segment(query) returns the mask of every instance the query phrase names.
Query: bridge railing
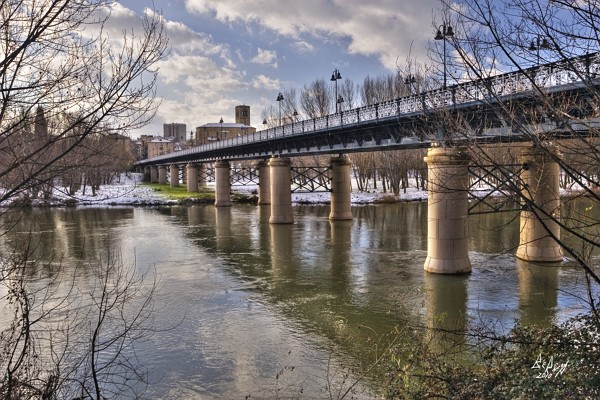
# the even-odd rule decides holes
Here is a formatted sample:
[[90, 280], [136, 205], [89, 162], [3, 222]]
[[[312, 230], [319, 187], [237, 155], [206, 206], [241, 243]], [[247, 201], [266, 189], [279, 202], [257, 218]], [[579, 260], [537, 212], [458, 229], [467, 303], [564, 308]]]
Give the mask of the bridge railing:
[[450, 86], [446, 89], [438, 89], [413, 95], [324, 116], [267, 129], [221, 141], [217, 141], [185, 150], [153, 158], [152, 161], [166, 160], [172, 157], [188, 155], [250, 143], [314, 132], [393, 117], [464, 104], [486, 101], [494, 97], [503, 97], [530, 91], [537, 87], [545, 89], [580, 81], [584, 78], [600, 78], [600, 53], [593, 53], [582, 56], [530, 68], [524, 71], [518, 71], [497, 75], [489, 78], [479, 79]]

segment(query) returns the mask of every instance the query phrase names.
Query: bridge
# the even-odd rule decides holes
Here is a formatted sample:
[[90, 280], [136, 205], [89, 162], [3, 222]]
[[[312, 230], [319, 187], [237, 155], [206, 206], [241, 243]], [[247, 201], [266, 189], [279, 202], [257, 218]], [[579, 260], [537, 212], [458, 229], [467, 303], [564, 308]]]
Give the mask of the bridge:
[[[270, 224], [292, 223], [290, 157], [331, 153], [331, 220], [351, 220], [351, 172], [350, 163], [344, 153], [414, 148], [429, 148], [426, 160], [428, 168], [428, 254], [424, 269], [436, 273], [463, 273], [471, 270], [467, 246], [467, 228], [470, 155], [462, 144], [507, 141], [544, 141], [572, 136], [589, 130], [590, 126], [599, 127], [597, 90], [600, 86], [600, 53], [593, 53], [523, 70], [470, 81], [389, 101], [289, 124], [140, 161], [136, 164], [144, 169], [146, 178], [154, 182], [167, 183], [167, 167], [169, 167], [171, 185], [179, 185], [179, 166], [186, 165], [188, 191], [196, 191], [205, 181], [198, 179], [207, 164], [215, 164], [215, 207], [231, 206], [231, 160], [258, 160], [259, 204], [271, 206]], [[560, 207], [559, 186], [560, 168], [553, 154], [536, 146], [522, 150], [520, 162], [522, 166], [520, 196], [534, 206], [521, 210], [521, 242], [516, 255], [526, 261], [557, 262], [562, 260], [562, 251], [556, 240], [560, 237], [560, 226], [551, 217]], [[553, 111], [557, 107], [547, 107], [548, 102], [564, 105], [559, 116]]]
[[[525, 125], [535, 124], [538, 130], [559, 135], [584, 128], [574, 123], [572, 127], [558, 126], [551, 115], [545, 116], [538, 114], [536, 109], [540, 106], [539, 93], [540, 88], [551, 96], [568, 96], [574, 101], [570, 110], [575, 119], [588, 117], [594, 110], [595, 105], [589, 95], [589, 85], [600, 86], [600, 52], [579, 57], [533, 67], [526, 70], [508, 73], [449, 86], [445, 89], [438, 89], [312, 119], [292, 123], [221, 141], [216, 141], [203, 145], [138, 162], [139, 166], [194, 162], [211, 162], [217, 160], [231, 160], [254, 159], [284, 155], [295, 156], [373, 151], [422, 147], [430, 147], [433, 141], [474, 139], [480, 141], [511, 140], [529, 140], [502, 116], [507, 104], [515, 104], [523, 114], [521, 123]], [[444, 122], [460, 118], [464, 129], [461, 133], [447, 133]]]

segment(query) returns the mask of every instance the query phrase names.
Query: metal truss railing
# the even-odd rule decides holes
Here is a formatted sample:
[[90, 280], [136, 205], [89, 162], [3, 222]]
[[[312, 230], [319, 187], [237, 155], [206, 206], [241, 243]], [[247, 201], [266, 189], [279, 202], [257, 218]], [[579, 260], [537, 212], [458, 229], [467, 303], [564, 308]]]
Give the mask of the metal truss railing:
[[211, 164], [205, 164], [203, 167], [198, 170], [198, 177], [199, 181], [208, 182], [214, 182], [215, 180], [215, 170], [213, 165]]
[[516, 184], [520, 181], [519, 177], [524, 167], [523, 164], [508, 164], [506, 165], [481, 165], [469, 167], [469, 173], [470, 183], [468, 191], [468, 195], [470, 202], [468, 210], [469, 215], [485, 214], [492, 213], [513, 211], [520, 211], [521, 209], [519, 198], [516, 193], [519, 189]]
[[242, 185], [259, 184], [259, 169], [256, 167], [249, 167], [247, 168], [232, 168], [230, 173], [231, 185]]
[[304, 166], [302, 167], [292, 167], [291, 171], [292, 173], [292, 192], [315, 192], [322, 191], [329, 192], [330, 190], [331, 174], [331, 166], [318, 166], [314, 167]]
[[[307, 192], [330, 191], [330, 184], [331, 178], [330, 174], [331, 166], [303, 166], [301, 167], [291, 167], [291, 178], [292, 192]], [[231, 185], [236, 185], [240, 186], [249, 185], [259, 185], [259, 169], [256, 167], [236, 167], [230, 169], [230, 179]], [[199, 170], [198, 181], [211, 182], [215, 182], [215, 171], [213, 165], [209, 165]], [[179, 178], [183, 181], [183, 169], [179, 169]], [[170, 172], [167, 172], [167, 179], [170, 179]]]

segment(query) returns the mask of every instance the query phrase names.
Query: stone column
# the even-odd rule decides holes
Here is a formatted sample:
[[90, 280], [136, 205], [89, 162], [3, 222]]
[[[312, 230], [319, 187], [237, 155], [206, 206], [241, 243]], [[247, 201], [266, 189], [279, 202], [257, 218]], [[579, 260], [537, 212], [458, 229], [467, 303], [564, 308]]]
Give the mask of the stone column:
[[198, 183], [199, 187], [204, 188], [207, 186], [207, 179], [206, 175], [207, 171], [206, 165], [207, 164], [203, 163], [199, 165], [198, 176]]
[[179, 166], [173, 163], [170, 167], [170, 186], [173, 187], [178, 187], [179, 185]]
[[329, 217], [330, 220], [352, 220], [351, 203], [351, 164], [347, 157], [341, 156], [331, 159], [332, 170], [331, 177], [331, 209]]
[[424, 266], [425, 271], [434, 273], [449, 274], [467, 273], [471, 271], [471, 266], [468, 256], [468, 189], [469, 185], [468, 176], [468, 167], [470, 160], [465, 148], [447, 148], [438, 147], [430, 148], [425, 159], [428, 166], [428, 231], [427, 256]]
[[269, 165], [267, 161], [262, 160], [257, 163], [259, 179], [258, 198], [258, 205], [267, 205], [271, 204], [271, 193], [270, 174]]
[[562, 251], [557, 241], [552, 236], [560, 240], [560, 227], [557, 222], [560, 216], [559, 176], [560, 170], [558, 163], [553, 160], [550, 153], [554, 149], [539, 149], [531, 147], [522, 150], [520, 159], [524, 167], [521, 177], [523, 184], [522, 195], [534, 204], [527, 204], [520, 214], [520, 243], [516, 253], [517, 257], [523, 260], [533, 262], [557, 262], [563, 259]]
[[195, 164], [191, 163], [188, 163], [186, 167], [187, 173], [187, 191], [191, 193], [192, 192], [198, 192], [198, 170]]
[[158, 168], [158, 183], [161, 184], [166, 184], [167, 182], [166, 166], [162, 165], [161, 164]]
[[215, 206], [218, 207], [231, 206], [231, 201], [230, 196], [231, 190], [230, 169], [230, 165], [228, 161], [219, 161], [215, 163]]
[[291, 196], [291, 173], [290, 169], [291, 163], [289, 159], [285, 158], [270, 158], [269, 164], [270, 170], [271, 213], [269, 222], [272, 224], [280, 224], [293, 223]]
[[159, 170], [157, 166], [151, 166], [150, 169], [150, 182], [153, 183], [158, 183], [159, 181]]
[[143, 169], [143, 181], [146, 182], [151, 182], [151, 167], [147, 166], [146, 165]]

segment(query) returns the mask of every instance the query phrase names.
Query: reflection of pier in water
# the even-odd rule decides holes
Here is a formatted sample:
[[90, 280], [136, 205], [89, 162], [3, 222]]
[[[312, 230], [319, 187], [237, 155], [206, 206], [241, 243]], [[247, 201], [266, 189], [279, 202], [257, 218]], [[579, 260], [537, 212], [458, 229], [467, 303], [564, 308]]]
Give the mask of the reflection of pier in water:
[[559, 268], [545, 265], [538, 265], [517, 259], [517, 268], [519, 279], [519, 301], [520, 323], [524, 325], [550, 326], [556, 317], [556, 309], [558, 302]]
[[[422, 269], [414, 270], [419, 258], [424, 257], [425, 237], [424, 220], [426, 216], [423, 204], [358, 207], [353, 221], [328, 221], [326, 206], [296, 206], [296, 224], [269, 224], [269, 207], [224, 207], [196, 206], [186, 208], [189, 231], [199, 245], [227, 262], [222, 266], [229, 272], [257, 285], [256, 290], [270, 299], [295, 320], [299, 319], [313, 328], [317, 326], [329, 335], [342, 324], [348, 328], [353, 323], [358, 325], [368, 319], [379, 333], [398, 323], [402, 324], [406, 315], [421, 315], [419, 304], [424, 304], [427, 325], [463, 331], [478, 318], [478, 307], [469, 288], [473, 276], [450, 276], [425, 273]], [[486, 308], [492, 302], [502, 309], [507, 293], [518, 296], [518, 311], [522, 323], [544, 324], [553, 317], [557, 302], [557, 269], [552, 267], [537, 267], [518, 261], [512, 289], [484, 294]], [[490, 248], [487, 241], [493, 241], [494, 231], [487, 232], [471, 244], [480, 247], [485, 251], [506, 251], [511, 245], [505, 232], [496, 233], [503, 239]], [[385, 249], [400, 249], [401, 258], [395, 252], [396, 265], [389, 265], [390, 253]], [[402, 227], [392, 224], [400, 217], [412, 222]], [[407, 270], [404, 263], [411, 263], [413, 269]], [[381, 291], [382, 279], [388, 289]], [[394, 309], [382, 309], [395, 303]], [[417, 294], [422, 287], [425, 293]]]

